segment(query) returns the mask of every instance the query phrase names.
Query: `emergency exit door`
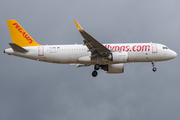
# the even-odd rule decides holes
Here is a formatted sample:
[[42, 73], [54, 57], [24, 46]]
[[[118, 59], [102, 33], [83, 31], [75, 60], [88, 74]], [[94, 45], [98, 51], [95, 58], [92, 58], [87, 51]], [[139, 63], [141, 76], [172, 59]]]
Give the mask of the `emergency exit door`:
[[38, 47], [38, 56], [44, 56], [44, 48], [45, 47], [42, 46]]
[[157, 53], [157, 44], [151, 44], [152, 46], [152, 53]]

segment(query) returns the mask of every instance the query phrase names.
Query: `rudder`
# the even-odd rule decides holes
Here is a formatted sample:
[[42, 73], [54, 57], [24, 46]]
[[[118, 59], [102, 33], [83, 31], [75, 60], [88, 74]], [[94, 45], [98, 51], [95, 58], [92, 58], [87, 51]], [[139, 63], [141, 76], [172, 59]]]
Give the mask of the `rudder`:
[[9, 30], [12, 40], [12, 42], [22, 47], [33, 46], [40, 46], [40, 44], [36, 43], [32, 37], [26, 32], [16, 20], [7, 20], [6, 19]]

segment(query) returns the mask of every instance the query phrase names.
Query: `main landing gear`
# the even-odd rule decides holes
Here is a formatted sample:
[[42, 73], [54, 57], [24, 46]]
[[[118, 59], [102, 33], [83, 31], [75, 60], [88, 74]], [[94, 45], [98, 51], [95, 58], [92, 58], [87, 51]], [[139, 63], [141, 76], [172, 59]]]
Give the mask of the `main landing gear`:
[[153, 70], [152, 68], [153, 72], [156, 72], [157, 68], [156, 69], [155, 64], [153, 60], [152, 62]]
[[95, 77], [96, 77], [98, 73], [97, 70], [99, 70], [100, 66], [99, 64], [95, 64], [94, 67], [94, 71], [92, 72], [92, 76]]

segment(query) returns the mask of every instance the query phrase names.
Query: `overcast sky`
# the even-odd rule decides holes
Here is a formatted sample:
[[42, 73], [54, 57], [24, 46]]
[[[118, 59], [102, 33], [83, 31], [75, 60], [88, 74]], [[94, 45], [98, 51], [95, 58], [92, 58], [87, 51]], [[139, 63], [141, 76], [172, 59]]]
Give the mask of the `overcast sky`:
[[151, 63], [129, 63], [125, 64], [125, 72], [122, 74], [108, 74], [100, 69], [97, 78], [92, 77], [93, 66], [81, 68], [77, 68], [74, 66], [48, 63], [31, 60], [8, 55], [3, 53], [3, 50], [10, 47], [8, 43], [12, 42], [6, 22], [7, 19], [16, 19], [21, 25], [31, 36], [38, 44], [72, 44], [76, 43], [83, 44], [83, 39], [76, 27], [73, 20], [77, 20], [84, 29], [101, 43], [121, 43], [150, 42], [165, 44], [179, 55], [180, 35], [180, 0], [88, 0], [53, 0], [49, 1], [41, 0], [29, 0], [28, 2], [24, 0], [1, 0], [0, 3], [0, 84], [0, 119], [3, 120], [133, 120], [180, 120], [180, 69], [179, 56], [172, 60], [156, 63], [157, 72], [152, 72], [152, 67]]

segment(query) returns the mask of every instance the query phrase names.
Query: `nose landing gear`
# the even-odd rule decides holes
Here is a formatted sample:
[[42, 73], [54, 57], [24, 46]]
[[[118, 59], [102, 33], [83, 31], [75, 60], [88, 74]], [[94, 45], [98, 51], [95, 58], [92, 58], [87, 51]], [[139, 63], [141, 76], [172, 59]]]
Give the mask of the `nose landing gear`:
[[153, 69], [153, 72], [156, 72], [157, 68], [155, 67], [153, 67], [152, 71]]
[[153, 70], [152, 68], [153, 72], [156, 72], [157, 68], [156, 69], [155, 64], [153, 60], [152, 62]]

